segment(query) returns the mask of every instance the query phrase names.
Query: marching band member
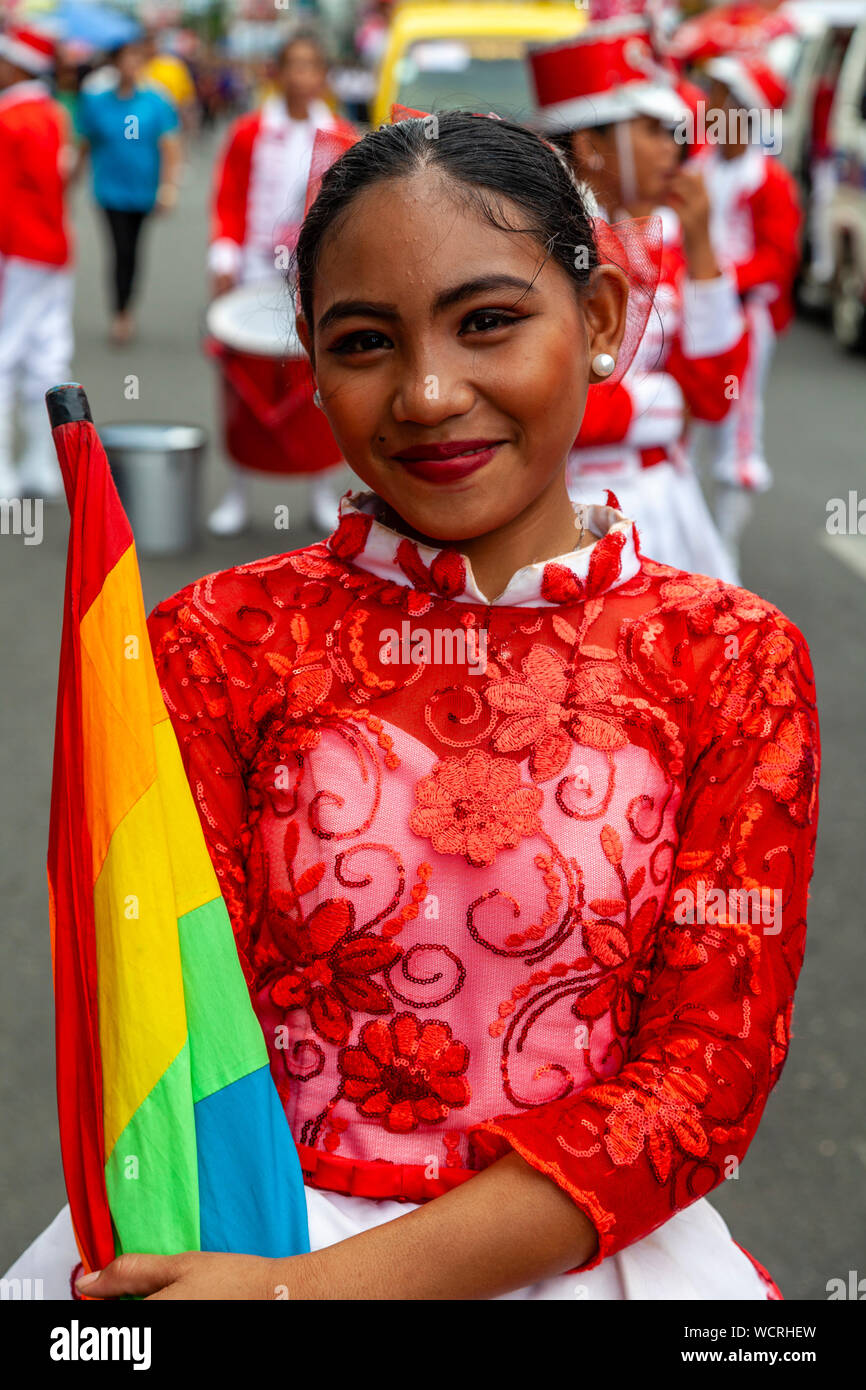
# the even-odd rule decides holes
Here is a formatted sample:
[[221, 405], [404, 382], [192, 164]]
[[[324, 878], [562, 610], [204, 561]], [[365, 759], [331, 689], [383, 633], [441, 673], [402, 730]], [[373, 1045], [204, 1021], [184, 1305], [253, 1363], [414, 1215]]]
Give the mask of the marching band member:
[[[786, 1060], [815, 843], [819, 741], [808, 647], [794, 624], [761, 597], [642, 556], [632, 521], [613, 507], [569, 503], [565, 466], [599, 359], [619, 354], [629, 311], [626, 276], [602, 256], [583, 196], [564, 161], [532, 132], [511, 122], [446, 111], [432, 140], [422, 119], [372, 130], [325, 175], [297, 242], [298, 325], [335, 438], [368, 490], [343, 499], [339, 526], [325, 543], [211, 574], [160, 604], [148, 623], [157, 671], [305, 1179], [311, 1253], [278, 1261], [222, 1252], [140, 1253], [93, 1273], [86, 1296], [156, 1295], [164, 1299], [570, 1300], [773, 1299], [781, 1295], [706, 1198], [744, 1157]], [[7, 1278], [77, 1262], [67, 1211], [21, 1258]], [[394, 633], [409, 628], [412, 649], [395, 656]], [[455, 655], [442, 663], [431, 654], [449, 633]], [[402, 254], [382, 255], [383, 235]]]
[[737, 573], [720, 539], [687, 456], [687, 426], [690, 418], [718, 422], [730, 408], [732, 385], [744, 369], [746, 349], [745, 324], [733, 275], [721, 269], [710, 240], [708, 198], [699, 171], [681, 167], [672, 129], [688, 112], [666, 71], [655, 60], [646, 25], [638, 16], [628, 16], [591, 26], [575, 40], [531, 52], [530, 59], [538, 107], [538, 126], [564, 153], [578, 177], [591, 187], [603, 215], [615, 223], [625, 216], [642, 217], [665, 204], [662, 280], [638, 354], [621, 382], [617, 374], [591, 391], [584, 421], [569, 462], [569, 490], [576, 499], [599, 502], [610, 488], [638, 525], [645, 553], [664, 562], [737, 582]]
[[[223, 294], [237, 284], [265, 278], [286, 267], [286, 258], [293, 248], [304, 213], [305, 197], [315, 134], [319, 128], [352, 131], [350, 125], [336, 116], [323, 99], [327, 75], [327, 60], [320, 41], [312, 31], [298, 30], [285, 42], [275, 58], [275, 80], [278, 90], [256, 112], [240, 117], [232, 127], [216, 172], [213, 196], [213, 227], [208, 259], [215, 294]], [[234, 535], [246, 528], [249, 520], [249, 474], [235, 466], [229, 488], [209, 519], [209, 529], [216, 535]], [[330, 470], [317, 475], [312, 484], [312, 516], [324, 531], [331, 531], [337, 516], [337, 498]]]
[[[0, 348], [0, 497], [9, 498], [25, 493], [53, 500], [64, 494], [44, 404], [44, 393], [49, 386], [68, 379], [73, 346], [71, 247], [65, 215], [65, 185], [71, 162], [71, 129], [64, 109], [52, 99], [45, 81], [53, 68], [54, 46], [52, 39], [30, 29], [8, 27], [0, 36]], [[16, 397], [20, 398], [24, 451], [17, 470], [13, 467], [13, 425]]]
[[730, 55], [712, 60], [704, 70], [713, 83], [709, 98], [710, 108], [728, 113], [723, 141], [709, 145], [701, 163], [712, 206], [711, 229], [713, 244], [720, 261], [735, 277], [750, 329], [748, 364], [729, 414], [712, 431], [717, 523], [729, 548], [736, 554], [740, 536], [751, 513], [755, 494], [770, 488], [773, 479], [766, 457], [764, 437], [764, 394], [777, 336], [788, 327], [793, 317], [793, 287], [800, 258], [800, 208], [795, 180], [781, 163], [763, 147], [754, 121], [766, 113], [780, 112], [786, 98], [785, 84], [763, 61], [752, 56]]

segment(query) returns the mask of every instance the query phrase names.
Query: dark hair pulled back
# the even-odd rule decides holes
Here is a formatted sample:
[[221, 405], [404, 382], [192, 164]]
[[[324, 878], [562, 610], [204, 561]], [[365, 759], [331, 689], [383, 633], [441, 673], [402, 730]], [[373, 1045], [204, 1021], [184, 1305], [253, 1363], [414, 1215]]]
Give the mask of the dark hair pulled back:
[[[564, 156], [534, 133], [510, 121], [451, 111], [441, 114], [403, 120], [367, 133], [325, 172], [318, 195], [304, 221], [295, 252], [295, 272], [302, 313], [311, 326], [314, 276], [324, 237], [340, 221], [358, 195], [378, 182], [409, 177], [426, 168], [436, 169], [460, 186], [468, 202], [499, 230], [531, 235], [569, 276], [578, 294], [584, 289], [599, 261], [592, 225], [579, 187]], [[511, 221], [502, 200], [508, 200], [526, 216], [523, 226]], [[387, 227], [383, 227], [383, 255], [387, 247]]]

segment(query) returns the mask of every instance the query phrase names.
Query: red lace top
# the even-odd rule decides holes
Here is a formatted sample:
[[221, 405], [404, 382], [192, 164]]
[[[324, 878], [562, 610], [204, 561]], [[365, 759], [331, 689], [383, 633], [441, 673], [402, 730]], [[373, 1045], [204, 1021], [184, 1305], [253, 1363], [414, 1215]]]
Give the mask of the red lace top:
[[819, 746], [809, 654], [800, 632], [768, 602], [708, 578], [687, 575], [641, 557], [633, 525], [610, 507], [584, 508], [594, 545], [518, 571], [497, 601], [487, 602], [460, 553], [418, 546], [382, 524], [371, 496], [344, 503], [341, 524], [327, 542], [206, 577], [157, 607], [149, 622], [158, 670], [287, 1114], [309, 1183], [372, 1197], [431, 1198], [513, 1149], [569, 1193], [599, 1230], [599, 1251], [585, 1269], [640, 1238], [720, 1183], [747, 1148], [787, 1054], [794, 987], [802, 959], [815, 830]]

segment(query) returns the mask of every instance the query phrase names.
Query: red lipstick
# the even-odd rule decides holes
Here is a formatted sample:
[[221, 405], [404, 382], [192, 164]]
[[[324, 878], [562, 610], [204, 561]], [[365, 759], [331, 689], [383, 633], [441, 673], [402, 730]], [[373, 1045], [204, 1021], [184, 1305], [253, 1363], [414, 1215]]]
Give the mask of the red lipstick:
[[423, 443], [395, 451], [391, 457], [402, 464], [408, 472], [427, 481], [445, 483], [458, 480], [476, 471], [490, 461], [503, 441], [479, 439]]

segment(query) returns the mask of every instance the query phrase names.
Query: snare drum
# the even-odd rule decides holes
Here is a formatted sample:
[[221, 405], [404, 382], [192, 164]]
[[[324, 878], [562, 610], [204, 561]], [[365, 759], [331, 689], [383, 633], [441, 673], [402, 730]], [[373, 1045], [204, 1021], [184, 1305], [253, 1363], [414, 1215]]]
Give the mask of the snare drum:
[[220, 364], [224, 446], [231, 459], [242, 468], [271, 473], [298, 474], [319, 472], [340, 462], [342, 456], [323, 413], [313, 402], [314, 378], [296, 331], [293, 299], [282, 277], [272, 278], [240, 286], [214, 300], [207, 311], [204, 350]]

